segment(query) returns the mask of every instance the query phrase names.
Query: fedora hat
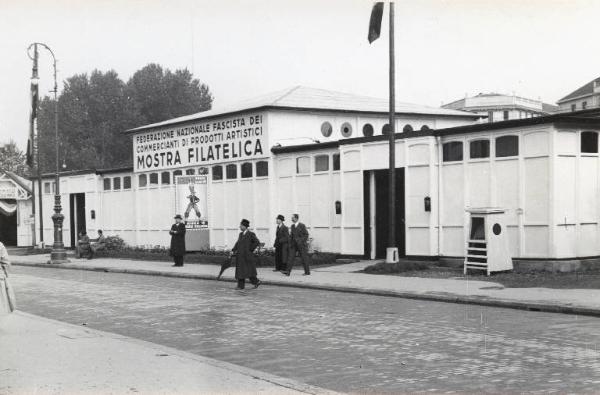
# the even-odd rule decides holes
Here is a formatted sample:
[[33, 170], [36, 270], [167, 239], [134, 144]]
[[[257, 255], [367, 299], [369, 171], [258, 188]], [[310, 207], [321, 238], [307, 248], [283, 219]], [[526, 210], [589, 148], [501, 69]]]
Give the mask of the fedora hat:
[[174, 216], [174, 219], [183, 219], [181, 215], [179, 214], [178, 214]]
[[240, 225], [247, 227], [251, 226], [250, 225], [250, 222], [246, 219], [242, 219], [240, 223]]
[[282, 221], [285, 221], [285, 217], [283, 215], [280, 214], [275, 218]]

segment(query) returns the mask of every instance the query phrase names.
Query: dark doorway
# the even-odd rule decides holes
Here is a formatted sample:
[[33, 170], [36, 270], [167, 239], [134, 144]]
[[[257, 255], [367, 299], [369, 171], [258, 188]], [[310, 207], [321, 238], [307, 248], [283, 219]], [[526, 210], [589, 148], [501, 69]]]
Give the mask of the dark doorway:
[[78, 239], [78, 233], [82, 231], [87, 231], [86, 227], [85, 210], [85, 193], [79, 193], [75, 194], [70, 194], [70, 227], [71, 243], [71, 247], [75, 247], [76, 243]]
[[[10, 213], [5, 212], [2, 210], [0, 210], [0, 241], [8, 246], [17, 246], [17, 211]], [[16, 205], [16, 200], [10, 199], [5, 199], [2, 201], [11, 206]]]
[[[370, 259], [371, 253], [371, 227], [374, 226], [375, 240], [375, 255], [376, 259], [382, 259], [386, 257], [386, 250], [388, 246], [389, 212], [388, 196], [389, 190], [389, 178], [387, 169], [364, 172], [363, 180], [364, 186], [365, 239], [365, 257]], [[396, 212], [395, 231], [396, 245], [400, 257], [405, 256], [405, 220], [404, 183], [404, 168], [396, 168]], [[375, 207], [374, 224], [371, 224], [371, 204], [370, 179], [372, 173], [374, 176], [374, 199]]]

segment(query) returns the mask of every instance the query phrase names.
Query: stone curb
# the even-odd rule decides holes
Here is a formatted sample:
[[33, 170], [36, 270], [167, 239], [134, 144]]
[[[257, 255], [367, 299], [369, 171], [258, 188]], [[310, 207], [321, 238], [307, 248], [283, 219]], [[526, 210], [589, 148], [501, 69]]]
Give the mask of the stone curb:
[[[272, 285], [288, 287], [332, 291], [390, 297], [397, 297], [410, 299], [485, 306], [507, 308], [531, 311], [567, 314], [600, 317], [600, 309], [573, 306], [569, 305], [552, 304], [541, 302], [526, 302], [478, 296], [469, 296], [446, 293], [429, 292], [425, 293], [358, 288], [334, 285], [323, 285], [299, 283], [292, 283], [284, 281], [270, 280], [261, 280], [262, 285]], [[99, 266], [85, 266], [70, 264], [53, 265], [41, 263], [32, 263], [13, 261], [12, 264], [16, 266], [23, 266], [72, 270], [81, 270], [144, 275], [217, 281], [215, 275], [194, 274], [138, 269], [128, 269], [110, 268]], [[222, 282], [234, 282], [234, 280], [223, 279]]]
[[37, 320], [49, 322], [53, 324], [65, 327], [72, 327], [73, 329], [95, 334], [99, 337], [128, 342], [148, 348], [155, 349], [159, 349], [167, 354], [173, 355], [192, 360], [226, 370], [238, 373], [282, 387], [309, 394], [316, 395], [336, 395], [341, 393], [314, 386], [290, 379], [238, 365], [191, 353], [166, 346], [122, 335], [81, 326], [31, 314], [17, 310], [12, 314], [16, 314]]

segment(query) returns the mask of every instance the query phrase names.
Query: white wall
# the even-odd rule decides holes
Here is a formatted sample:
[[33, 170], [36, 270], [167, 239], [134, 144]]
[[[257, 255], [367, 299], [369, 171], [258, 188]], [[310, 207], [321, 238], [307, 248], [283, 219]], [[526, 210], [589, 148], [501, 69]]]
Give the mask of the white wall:
[[[442, 162], [442, 177], [441, 256], [463, 256], [465, 239], [468, 225], [468, 216], [464, 209], [471, 207], [500, 207], [506, 209], [506, 222], [512, 257], [529, 257], [533, 258], [550, 256], [551, 195], [550, 154], [552, 130], [550, 126], [542, 126], [502, 131], [502, 133], [480, 133], [453, 137], [449, 136], [442, 139], [442, 144], [454, 141], [463, 142], [463, 160], [454, 162]], [[519, 156], [496, 157], [495, 144], [497, 138], [506, 135], [519, 136]], [[490, 140], [490, 158], [470, 159], [470, 141], [484, 139]]]
[[[349, 228], [353, 228], [356, 219], [349, 215], [353, 210], [353, 203], [342, 199], [342, 188], [340, 171], [333, 171], [333, 155], [338, 150], [319, 150], [311, 152], [278, 155], [274, 158], [276, 183], [274, 190], [274, 209], [272, 219], [278, 214], [285, 215], [287, 226], [291, 225], [291, 217], [292, 213], [298, 213], [301, 221], [308, 227], [313, 248], [320, 251], [335, 252], [345, 251], [341, 244], [342, 220]], [[329, 170], [315, 172], [315, 156], [327, 155], [329, 159]], [[298, 174], [296, 165], [299, 158], [309, 161], [310, 171], [306, 174]], [[335, 201], [342, 201], [342, 215], [335, 214]], [[346, 196], [351, 196], [357, 185], [347, 185]], [[362, 189], [362, 177], [359, 184]], [[362, 218], [361, 223], [355, 224], [361, 227]], [[360, 247], [362, 254], [362, 243]]]
[[17, 200], [17, 246], [31, 246], [33, 243], [33, 234], [34, 225], [31, 218], [32, 212], [32, 200], [31, 199], [27, 200]]
[[600, 182], [599, 157], [597, 153], [582, 153], [580, 149], [581, 132], [587, 129], [560, 129], [555, 132], [556, 159], [553, 169], [556, 175], [556, 181], [553, 192], [556, 197], [556, 203], [554, 209], [555, 222], [554, 253], [558, 258], [569, 257], [584, 257], [600, 255], [600, 208], [600, 193], [599, 188]]
[[[344, 123], [349, 123], [352, 128], [352, 134], [349, 138], [363, 137], [363, 126], [368, 123], [374, 127], [374, 136], [381, 135], [383, 126], [388, 123], [388, 115], [367, 115], [351, 113], [346, 114], [337, 112], [306, 112], [277, 110], [268, 113], [269, 142], [271, 147], [278, 142], [292, 141], [296, 138], [312, 138], [321, 142], [342, 140], [347, 138], [342, 135], [341, 128]], [[449, 117], [440, 117], [421, 115], [398, 115], [396, 119], [396, 132], [401, 132], [406, 124], [410, 124], [416, 132], [425, 125], [432, 129], [438, 129], [477, 123], [471, 118]], [[330, 137], [324, 137], [321, 133], [321, 125], [325, 122], [329, 122], [332, 126], [333, 132]]]
[[[269, 167], [269, 177], [256, 177], [256, 171], [256, 161], [236, 162], [237, 170], [237, 179], [226, 179], [224, 170], [224, 180], [212, 180], [212, 167], [209, 176], [208, 194], [209, 192], [208, 207], [209, 213], [210, 243], [211, 247], [219, 249], [231, 249], [234, 245], [238, 238], [240, 220], [244, 218], [250, 221], [250, 227], [256, 234], [260, 241], [265, 243], [266, 248], [272, 246], [272, 231], [274, 227], [275, 217], [270, 209], [270, 178], [273, 171], [271, 163]], [[240, 178], [241, 172], [241, 164], [248, 162], [253, 163], [253, 178]]]

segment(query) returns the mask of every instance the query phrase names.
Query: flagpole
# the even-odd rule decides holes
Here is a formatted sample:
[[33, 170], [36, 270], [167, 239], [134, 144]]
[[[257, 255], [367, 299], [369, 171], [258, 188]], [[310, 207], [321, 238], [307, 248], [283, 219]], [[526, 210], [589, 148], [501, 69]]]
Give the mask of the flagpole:
[[[33, 89], [35, 83], [36, 92], [32, 91], [32, 106], [30, 120], [30, 132], [28, 148], [28, 153], [29, 157], [28, 159], [32, 178], [33, 178], [34, 160], [39, 164], [39, 155], [36, 161], [34, 157], [36, 152], [35, 145], [35, 118], [37, 115], [36, 109], [37, 105], [36, 98], [33, 97], [34, 94], [40, 94], [36, 91], [39, 90], [38, 82], [39, 78], [38, 73], [38, 55], [37, 44], [34, 44], [34, 53], [31, 82]], [[36, 232], [37, 232], [36, 225], [37, 222], [36, 217], [36, 204], [35, 181], [35, 177], [32, 182], [32, 211], [34, 222], [33, 226], [32, 243], [35, 248], [37, 243]], [[41, 209], [41, 187], [39, 191], [40, 201], [40, 211]], [[39, 167], [37, 173], [39, 179]], [[42, 229], [40, 229], [40, 234], [42, 234]]]
[[389, 181], [388, 185], [389, 191], [389, 218], [388, 245], [386, 257], [386, 262], [391, 263], [398, 261], [398, 253], [396, 243], [396, 182], [395, 149], [395, 62], [394, 39], [394, 2], [390, 0], [389, 19], [389, 122], [390, 128], [389, 137]]
[[[42, 193], [39, 162], [39, 149], [36, 149], [37, 121], [39, 89], [38, 60], [39, 56], [37, 43], [32, 43], [27, 50], [28, 56], [33, 60], [31, 83], [31, 105], [30, 126], [27, 150], [27, 162], [30, 168], [30, 173], [32, 177], [32, 213], [34, 221], [33, 225], [32, 240], [33, 247], [37, 244], [37, 237], [36, 237], [38, 218], [39, 220], [40, 242], [43, 243], [43, 222]], [[34, 168], [37, 174], [38, 187], [37, 194], [35, 190], [35, 185]], [[36, 197], [38, 197], [39, 203], [39, 215], [36, 216]], [[33, 56], [29, 53], [33, 47]]]

